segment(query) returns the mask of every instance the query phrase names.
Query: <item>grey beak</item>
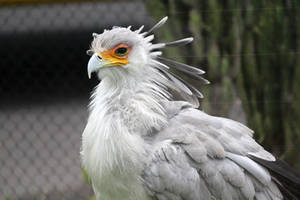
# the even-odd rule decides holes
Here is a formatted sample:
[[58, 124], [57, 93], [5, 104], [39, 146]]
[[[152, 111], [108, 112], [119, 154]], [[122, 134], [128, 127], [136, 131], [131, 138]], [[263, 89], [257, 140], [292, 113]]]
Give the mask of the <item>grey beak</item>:
[[97, 72], [103, 65], [104, 64], [102, 58], [96, 53], [94, 53], [90, 59], [88, 63], [88, 65], [87, 70], [89, 79], [91, 78], [91, 74], [94, 72]]

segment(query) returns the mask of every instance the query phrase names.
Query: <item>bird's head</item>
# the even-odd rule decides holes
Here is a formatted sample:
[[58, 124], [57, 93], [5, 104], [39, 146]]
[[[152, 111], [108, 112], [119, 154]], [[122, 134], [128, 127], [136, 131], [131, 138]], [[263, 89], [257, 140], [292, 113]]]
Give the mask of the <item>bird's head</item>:
[[[153, 74], [159, 74], [159, 78], [163, 77], [168, 80], [163, 82], [165, 86], [177, 91], [182, 95], [183, 94], [189, 96], [202, 97], [202, 95], [197, 89], [187, 82], [172, 72], [178, 72], [182, 73], [191, 78], [207, 83], [209, 82], [201, 77], [204, 71], [194, 67], [165, 58], [161, 57], [162, 53], [160, 50], [166, 47], [173, 47], [185, 45], [193, 41], [193, 38], [186, 38], [171, 42], [165, 43], [159, 43], [153, 44], [152, 42], [154, 38], [153, 31], [160, 27], [167, 21], [167, 17], [165, 17], [161, 20], [148, 31], [143, 32], [143, 26], [134, 31], [129, 27], [114, 27], [110, 30], [106, 30], [101, 34], [93, 33], [94, 38], [91, 44], [91, 48], [87, 52], [91, 57], [88, 63], [88, 73], [89, 79], [94, 71], [97, 73], [99, 79], [103, 79], [110, 76], [115, 78], [115, 80], [122, 79], [129, 77], [133, 77], [141, 79], [149, 77]], [[151, 82], [160, 82], [157, 78]], [[169, 71], [170, 66], [174, 71]]]
[[133, 31], [128, 28], [118, 27], [114, 27], [110, 30], [105, 30], [102, 34], [98, 34], [94, 33], [94, 40], [92, 41], [91, 48], [88, 52], [88, 54], [92, 55], [89, 61], [88, 66], [88, 76], [91, 77], [91, 72], [97, 72], [98, 76], [100, 79], [110, 74], [114, 71], [132, 71], [136, 72], [139, 70], [149, 62], [149, 53], [151, 49], [150, 41], [148, 40], [152, 38], [145, 37], [137, 31]]

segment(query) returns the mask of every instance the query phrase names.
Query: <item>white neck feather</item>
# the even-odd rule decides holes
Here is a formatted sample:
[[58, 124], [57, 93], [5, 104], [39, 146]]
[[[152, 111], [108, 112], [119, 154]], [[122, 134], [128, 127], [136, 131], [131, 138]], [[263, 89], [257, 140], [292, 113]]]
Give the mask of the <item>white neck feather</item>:
[[[146, 142], [143, 140], [142, 136], [146, 135], [150, 130], [162, 128], [166, 122], [165, 110], [161, 107], [159, 100], [166, 99], [167, 95], [163, 88], [153, 83], [163, 80], [161, 77], [150, 77], [149, 74], [158, 75], [158, 73], [152, 72], [138, 75], [141, 77], [132, 77], [128, 70], [110, 69], [109, 72], [111, 74], [105, 76], [97, 87], [92, 95], [93, 99], [90, 106], [90, 114], [87, 126], [83, 134], [82, 159], [85, 168], [95, 181], [99, 180], [102, 173], [108, 173], [108, 171], [121, 170], [130, 170], [136, 172], [142, 169], [144, 154], [148, 151]], [[103, 70], [103, 74], [107, 73]]]

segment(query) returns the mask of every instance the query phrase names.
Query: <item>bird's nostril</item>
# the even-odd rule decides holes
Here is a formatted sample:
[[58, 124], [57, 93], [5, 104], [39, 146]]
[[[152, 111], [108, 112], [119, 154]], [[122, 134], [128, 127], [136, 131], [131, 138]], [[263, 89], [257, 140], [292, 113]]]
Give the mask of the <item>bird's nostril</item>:
[[102, 56], [101, 58], [98, 54], [97, 57], [99, 60], [102, 60]]

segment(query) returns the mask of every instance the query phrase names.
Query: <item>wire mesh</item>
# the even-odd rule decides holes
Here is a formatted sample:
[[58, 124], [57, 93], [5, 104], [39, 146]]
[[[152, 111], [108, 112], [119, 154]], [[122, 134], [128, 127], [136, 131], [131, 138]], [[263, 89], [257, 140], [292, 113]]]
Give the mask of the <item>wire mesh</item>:
[[87, 107], [89, 94], [96, 82], [87, 80], [86, 65], [88, 58], [85, 53], [92, 38], [91, 32], [99, 32], [112, 25], [128, 25], [139, 26], [149, 21], [144, 4], [140, 2], [122, 2], [118, 3], [98, 2], [79, 2], [75, 3], [59, 3], [16, 5], [0, 5], [0, 72], [1, 76], [0, 83], [0, 193], [0, 199], [85, 199], [92, 195], [92, 191], [82, 177], [80, 159], [80, 140], [87, 116]]

